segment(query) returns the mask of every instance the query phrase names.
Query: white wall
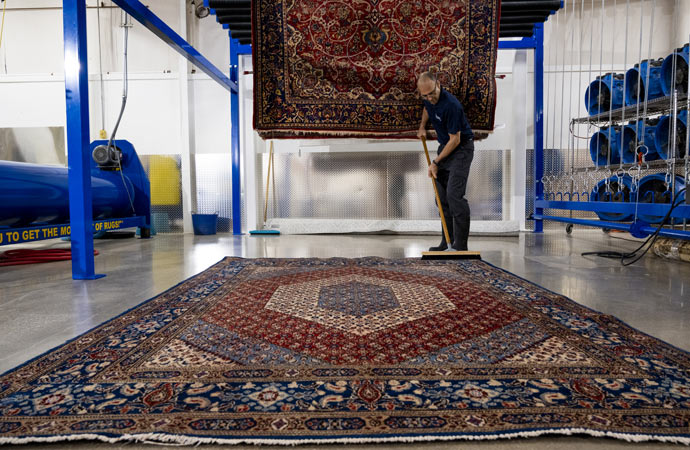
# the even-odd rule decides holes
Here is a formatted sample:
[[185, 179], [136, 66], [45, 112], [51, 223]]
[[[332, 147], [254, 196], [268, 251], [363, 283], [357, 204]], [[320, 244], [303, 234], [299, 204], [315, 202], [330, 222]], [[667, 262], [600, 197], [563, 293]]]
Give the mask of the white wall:
[[[0, 54], [0, 127], [65, 126], [62, 4], [62, 0], [23, 0], [8, 4], [5, 20], [5, 27]], [[135, 142], [139, 154], [178, 154], [182, 151], [180, 133], [179, 54], [134, 20], [129, 33], [128, 58], [129, 86], [127, 107], [116, 137]], [[121, 10], [109, 1], [104, 1], [105, 7], [100, 9], [100, 38], [101, 58], [99, 64], [98, 13], [95, 1], [88, 0], [87, 21], [91, 138], [97, 140], [99, 130], [104, 126], [109, 135], [119, 114], [122, 95], [123, 39]], [[191, 75], [190, 88], [194, 93], [193, 113], [199, 152], [225, 152], [229, 147], [229, 93], [203, 73]], [[188, 13], [189, 40], [204, 56], [227, 74], [229, 57], [227, 30], [222, 29], [213, 15], [202, 20]], [[149, 0], [144, 3], [183, 38], [188, 32], [180, 29], [180, 1]], [[101, 63], [103, 69], [104, 99], [102, 103], [99, 71]], [[105, 111], [105, 124], [102, 117], [101, 111]]]
[[677, 18], [678, 22], [676, 29], [674, 42], [678, 43], [678, 47], [682, 43], [687, 43], [690, 38], [690, 2], [686, 0], [675, 0], [675, 7], [678, 13], [674, 16]]

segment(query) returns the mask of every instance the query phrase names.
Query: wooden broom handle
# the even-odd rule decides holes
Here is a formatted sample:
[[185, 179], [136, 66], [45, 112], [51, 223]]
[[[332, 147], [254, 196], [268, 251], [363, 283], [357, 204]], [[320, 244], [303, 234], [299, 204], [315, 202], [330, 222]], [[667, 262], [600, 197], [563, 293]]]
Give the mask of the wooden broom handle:
[[[431, 178], [435, 194], [436, 202], [438, 206], [442, 224], [444, 235], [449, 249], [452, 247], [452, 243], [450, 239], [446, 222], [436, 184], [434, 177]], [[431, 161], [427, 147], [425, 137], [421, 137], [422, 142], [428, 166], [431, 166]]]

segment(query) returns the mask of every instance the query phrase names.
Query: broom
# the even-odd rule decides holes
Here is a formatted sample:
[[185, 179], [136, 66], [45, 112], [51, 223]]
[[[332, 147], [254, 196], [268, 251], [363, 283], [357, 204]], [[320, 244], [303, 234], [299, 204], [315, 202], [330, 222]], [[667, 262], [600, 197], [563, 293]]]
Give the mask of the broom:
[[[270, 143], [270, 148], [268, 164], [267, 175], [266, 191], [264, 208], [263, 223], [263, 229], [251, 230], [250, 233], [252, 235], [279, 235], [281, 231], [273, 229], [266, 229], [268, 201], [270, 184], [271, 171], [272, 167], [275, 172], [274, 165], [274, 144], [272, 140]], [[275, 198], [275, 192], [274, 195]]]

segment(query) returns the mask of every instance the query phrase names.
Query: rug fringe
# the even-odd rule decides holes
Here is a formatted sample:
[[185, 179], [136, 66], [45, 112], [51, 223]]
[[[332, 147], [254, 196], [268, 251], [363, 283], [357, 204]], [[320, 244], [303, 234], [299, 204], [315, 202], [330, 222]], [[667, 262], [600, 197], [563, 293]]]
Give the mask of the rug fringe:
[[112, 437], [95, 434], [64, 435], [49, 437], [0, 438], [0, 444], [52, 443], [57, 442], [83, 440], [95, 440], [108, 443], [114, 443], [128, 441], [149, 444], [179, 445], [184, 446], [207, 444], [216, 444], [235, 445], [239, 444], [270, 445], [336, 444], [397, 443], [465, 440], [474, 441], [537, 437], [547, 435], [575, 435], [582, 434], [594, 437], [608, 437], [636, 443], [654, 441], [678, 444], [690, 445], [690, 437], [637, 434], [608, 432], [578, 428], [566, 428], [476, 435], [416, 436], [380, 436], [348, 438], [350, 437], [297, 439], [265, 438], [209, 438], [197, 436], [172, 435], [160, 433], [154, 433], [130, 435], [126, 434], [119, 437]]

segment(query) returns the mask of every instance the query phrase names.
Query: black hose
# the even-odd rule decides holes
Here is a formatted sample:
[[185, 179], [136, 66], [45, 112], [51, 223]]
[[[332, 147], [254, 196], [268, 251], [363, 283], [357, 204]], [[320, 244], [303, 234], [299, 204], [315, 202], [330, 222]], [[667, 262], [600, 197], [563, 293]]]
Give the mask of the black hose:
[[[657, 228], [638, 248], [631, 252], [627, 253], [611, 251], [605, 251], [585, 252], [580, 255], [583, 256], [588, 256], [592, 255], [605, 258], [616, 259], [620, 259], [622, 266], [628, 266], [633, 264], [641, 259], [653, 245], [657, 239], [662, 228], [668, 221], [672, 212], [683, 200], [680, 195], [687, 190], [684, 188], [676, 194], [676, 200], [671, 207]], [[649, 246], [639, 255], [636, 254], [649, 243]], [[628, 262], [625, 261], [630, 259], [634, 259], [632, 261]]]

